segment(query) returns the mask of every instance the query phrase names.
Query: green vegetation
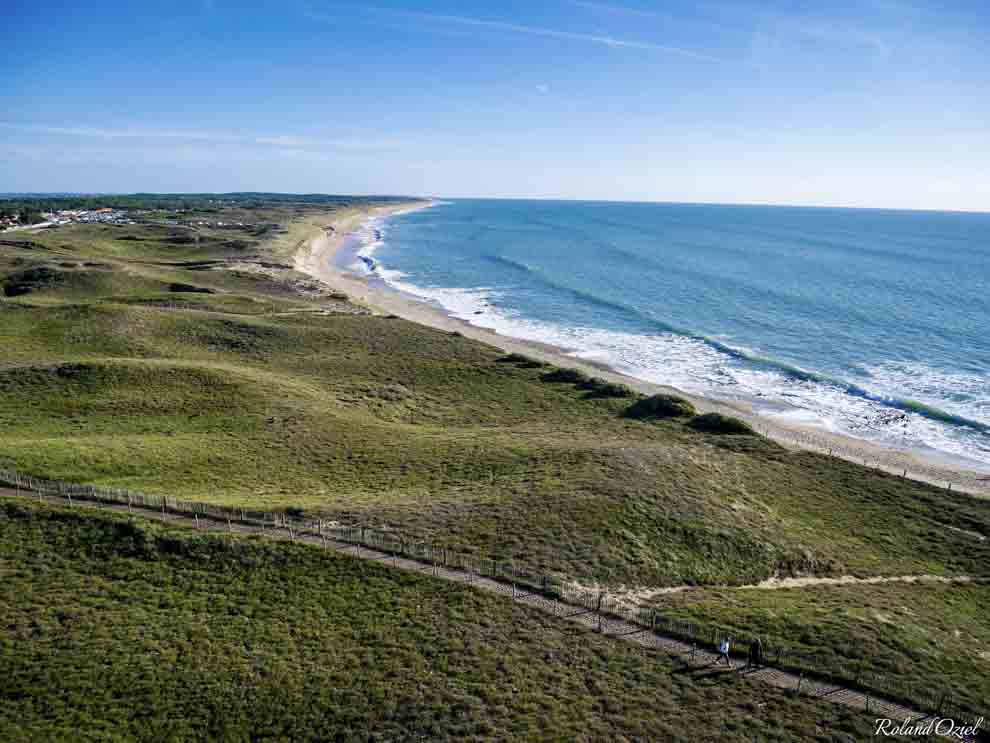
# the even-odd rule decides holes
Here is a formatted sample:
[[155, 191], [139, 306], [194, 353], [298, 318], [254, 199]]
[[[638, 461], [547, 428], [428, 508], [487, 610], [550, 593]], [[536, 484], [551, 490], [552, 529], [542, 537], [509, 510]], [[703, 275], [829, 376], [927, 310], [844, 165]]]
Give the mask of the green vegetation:
[[696, 415], [696, 410], [690, 402], [680, 397], [666, 394], [657, 394], [637, 401], [624, 412], [625, 416], [632, 419], [656, 419], [690, 417]]
[[545, 366], [544, 362], [539, 361], [518, 353], [511, 353], [499, 359], [500, 362], [507, 363], [511, 363], [515, 364], [521, 368], [528, 368], [530, 369], [541, 368]]
[[175, 211], [193, 211], [218, 213], [222, 210], [228, 211], [233, 208], [269, 210], [273, 205], [292, 206], [320, 206], [326, 208], [337, 208], [374, 203], [399, 202], [409, 200], [399, 197], [363, 197], [332, 195], [303, 195], [246, 192], [242, 193], [208, 194], [139, 194], [117, 195], [22, 195], [0, 199], [0, 216], [6, 216], [26, 211], [39, 214], [43, 211], [109, 208], [126, 209]]
[[[325, 204], [203, 205], [222, 218], [285, 226], [233, 232], [206, 227], [82, 225], [2, 240], [0, 256], [0, 466], [52, 478], [382, 525], [453, 547], [628, 590], [675, 584], [751, 583], [776, 574], [988, 574], [990, 505], [812, 453], [791, 452], [723, 419], [700, 416], [680, 398], [634, 399], [627, 388], [402, 321], [367, 314], [291, 269], [291, 255], [332, 217]], [[840, 712], [717, 676], [696, 679], [649, 665], [634, 650], [565, 628], [508, 602], [294, 547], [171, 534], [113, 519], [24, 506], [0, 513], [0, 564], [5, 576], [0, 613], [0, 673], [12, 680], [0, 706], [0, 736], [10, 740], [62, 737], [79, 728], [95, 738], [166, 730], [177, 738], [242, 737], [248, 728], [274, 737], [307, 738], [334, 728], [345, 738], [421, 734], [428, 738], [514, 736], [677, 738], [849, 736], [858, 722], [822, 720]], [[950, 689], [971, 706], [985, 697], [983, 655], [989, 632], [976, 607], [986, 604], [986, 588], [924, 585], [760, 591], [713, 589], [663, 596], [663, 612], [797, 644], [845, 664], [862, 657], [870, 669]]]
[[36, 207], [18, 202], [16, 203], [0, 200], [0, 220], [9, 218], [16, 219], [17, 223], [21, 225], [26, 225], [35, 224], [42, 221], [41, 210]]
[[297, 545], [232, 537], [204, 536], [83, 509], [67, 510], [25, 502], [0, 502], [0, 709], [0, 740], [331, 740], [458, 739], [577, 740], [853, 740], [867, 737], [873, 720], [833, 704], [788, 695], [735, 674], [716, 672], [679, 673], [670, 661], [484, 592]]
[[586, 384], [590, 382], [591, 378], [583, 372], [575, 369], [567, 368], [556, 368], [543, 374], [541, 378], [544, 382], [553, 383], [578, 384]]
[[[354, 313], [356, 308], [289, 268], [289, 255], [333, 217], [326, 208], [273, 205], [255, 215], [263, 221], [287, 225], [286, 232], [244, 240], [208, 227], [79, 225], [20, 237], [0, 246], [0, 283], [30, 287], [0, 303], [0, 466], [55, 479], [129, 488], [183, 498], [271, 509], [298, 508], [341, 520], [388, 526], [450, 547], [563, 573], [584, 582], [639, 586], [754, 582], [776, 574], [987, 573], [990, 547], [972, 535], [990, 533], [990, 505], [815, 454], [790, 452], [761, 437], [700, 432], [684, 421], [691, 409], [674, 399], [652, 398], [632, 405], [684, 412], [685, 416], [636, 421], [624, 392], [574, 370], [544, 368], [464, 338], [395, 319]], [[24, 273], [51, 278], [27, 283]]]
[[990, 605], [990, 585], [912, 583], [893, 583], [868, 585], [812, 586], [790, 589], [701, 589], [665, 595], [655, 603], [668, 616], [715, 625], [729, 632], [762, 637], [769, 642], [779, 643], [822, 658], [822, 667], [844, 668], [854, 676], [859, 669], [931, 691], [943, 690], [956, 702], [977, 714], [986, 714], [990, 690], [990, 621], [985, 608]]
[[632, 389], [627, 386], [622, 384], [609, 382], [599, 378], [592, 378], [585, 382], [579, 385], [579, 388], [587, 391], [587, 397], [610, 398], [624, 398], [635, 397], [636, 393]]
[[716, 413], [708, 413], [693, 418], [688, 425], [695, 430], [708, 433], [719, 434], [754, 435], [755, 433], [749, 425], [740, 419]]

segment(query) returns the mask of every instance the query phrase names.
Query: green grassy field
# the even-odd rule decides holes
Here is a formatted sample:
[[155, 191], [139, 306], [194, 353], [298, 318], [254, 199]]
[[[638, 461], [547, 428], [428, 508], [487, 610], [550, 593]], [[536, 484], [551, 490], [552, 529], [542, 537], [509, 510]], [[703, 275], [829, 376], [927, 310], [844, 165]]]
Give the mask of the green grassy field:
[[[464, 338], [384, 317], [305, 312], [321, 306], [344, 307], [337, 299], [299, 294], [291, 270], [269, 275], [247, 272], [242, 266], [279, 260], [331, 215], [319, 210], [302, 216], [275, 210], [264, 218], [290, 220], [291, 229], [268, 240], [150, 226], [80, 226], [39, 233], [0, 247], [0, 268], [6, 285], [20, 287], [0, 305], [0, 465], [47, 477], [265, 508], [300, 507], [332, 517], [390, 526], [455, 547], [522, 561], [590, 581], [635, 585], [754, 582], [776, 573], [985, 573], [990, 562], [990, 547], [965, 532], [990, 533], [990, 503], [963, 498], [822, 456], [788, 452], [756, 436], [723, 436], [695, 431], [682, 421], [649, 422], [623, 418], [629, 399], [594, 397], [574, 384], [542, 381], [545, 370], [500, 361], [500, 352]], [[214, 292], [171, 291], [175, 285]]]
[[879, 585], [828, 586], [770, 590], [754, 589], [702, 589], [664, 595], [654, 603], [667, 616], [700, 622], [791, 647], [821, 658], [823, 667], [846, 669], [851, 678], [860, 669], [925, 689], [945, 691], [954, 702], [977, 713], [986, 713], [990, 690], [990, 621], [985, 608], [990, 605], [990, 585], [975, 585], [916, 583], [894, 583]]
[[[777, 575], [990, 574], [990, 504], [814, 453], [789, 451], [756, 435], [727, 435], [696, 430], [687, 418], [644, 421], [624, 415], [633, 398], [602, 397], [479, 343], [394, 318], [354, 313], [355, 307], [288, 268], [292, 253], [321, 227], [348, 211], [272, 204], [247, 216], [289, 225], [260, 235], [156, 226], [77, 226], [2, 239], [0, 248], [0, 467], [73, 482], [122, 487], [179, 498], [266, 509], [301, 509], [309, 514], [391, 528], [447, 547], [563, 574], [582, 584], [629, 590], [684, 584], [746, 584]], [[732, 592], [675, 609], [728, 626], [748, 625], [840, 655], [870, 634], [852, 618], [866, 616], [887, 588], [837, 592], [803, 607], [797, 591], [783, 615], [767, 602], [789, 598], [779, 591], [738, 606]], [[915, 586], [923, 606], [910, 632], [897, 628], [862, 646], [907, 678], [921, 674], [973, 696], [986, 674], [964, 663], [961, 646], [931, 644], [949, 630], [971, 631], [956, 598], [943, 604], [937, 587]], [[821, 606], [831, 606], [829, 632], [821, 632]], [[985, 643], [985, 626], [971, 635]]]
[[869, 734], [872, 720], [834, 705], [793, 697], [727, 672], [679, 672], [672, 662], [483, 592], [302, 546], [235, 537], [203, 536], [108, 514], [3, 501], [0, 516], [0, 739], [5, 741], [68, 740], [506, 740], [858, 740]]

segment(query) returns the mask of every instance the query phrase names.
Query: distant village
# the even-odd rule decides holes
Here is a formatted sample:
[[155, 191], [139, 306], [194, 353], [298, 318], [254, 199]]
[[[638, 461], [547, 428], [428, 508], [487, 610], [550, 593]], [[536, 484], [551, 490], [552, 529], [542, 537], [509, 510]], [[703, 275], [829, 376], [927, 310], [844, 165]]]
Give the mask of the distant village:
[[151, 214], [152, 210], [130, 209], [99, 208], [95, 209], [60, 210], [35, 214], [33, 219], [17, 213], [0, 215], [0, 231], [6, 231], [33, 228], [55, 228], [63, 225], [92, 223], [118, 225], [151, 224], [161, 224], [173, 226], [200, 227], [219, 229], [246, 230], [281, 230], [280, 223], [264, 221], [253, 223], [199, 219], [183, 219], [178, 216], [186, 210], [153, 210], [155, 215], [171, 211], [174, 217], [150, 219], [146, 215]]

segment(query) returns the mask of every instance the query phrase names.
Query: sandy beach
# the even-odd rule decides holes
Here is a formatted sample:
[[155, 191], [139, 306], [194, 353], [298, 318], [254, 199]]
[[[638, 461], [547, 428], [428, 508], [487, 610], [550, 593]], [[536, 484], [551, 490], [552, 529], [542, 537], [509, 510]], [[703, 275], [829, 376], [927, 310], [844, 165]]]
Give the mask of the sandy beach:
[[795, 424], [787, 424], [755, 414], [746, 403], [727, 403], [685, 393], [679, 390], [633, 378], [609, 367], [569, 355], [565, 349], [506, 336], [453, 317], [437, 306], [401, 293], [368, 278], [339, 269], [334, 258], [350, 236], [371, 218], [382, 218], [417, 209], [431, 208], [432, 202], [416, 202], [353, 213], [329, 223], [334, 229], [322, 229], [294, 255], [296, 269], [346, 294], [354, 301], [375, 312], [396, 315], [407, 320], [450, 332], [457, 332], [510, 353], [521, 353], [554, 365], [580, 369], [590, 374], [627, 385], [643, 394], [672, 393], [687, 398], [702, 412], [719, 412], [744, 419], [761, 433], [786, 446], [824, 452], [899, 475], [982, 497], [990, 497], [990, 474], [967, 468], [954, 462], [916, 452], [902, 451], [880, 446], [867, 441]]

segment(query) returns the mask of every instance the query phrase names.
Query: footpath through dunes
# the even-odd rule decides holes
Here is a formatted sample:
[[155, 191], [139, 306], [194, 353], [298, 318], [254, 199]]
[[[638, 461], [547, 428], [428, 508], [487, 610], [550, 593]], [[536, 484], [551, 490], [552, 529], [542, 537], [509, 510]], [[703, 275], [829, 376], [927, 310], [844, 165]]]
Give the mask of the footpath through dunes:
[[[601, 587], [611, 599], [625, 586], [743, 586], [778, 576], [977, 576], [990, 572], [990, 503], [811, 452], [790, 450], [737, 425], [730, 434], [698, 425], [689, 415], [644, 421], [628, 415], [641, 396], [623, 387], [477, 342], [452, 326], [448, 332], [383, 314], [327, 311], [328, 298], [302, 293], [288, 270], [282, 280], [241, 269], [201, 267], [230, 251], [208, 239], [181, 243], [129, 240], [140, 228], [63, 228], [33, 236], [46, 250], [0, 247], [0, 280], [30, 290], [0, 303], [0, 468], [76, 483], [181, 498], [209, 505], [366, 526], [463, 554], [571, 577], [576, 585]], [[742, 634], [755, 627], [842, 660], [844, 673], [858, 664], [861, 647], [878, 648], [883, 672], [957, 692], [971, 704], [989, 697], [981, 682], [990, 640], [976, 587], [953, 584], [951, 597], [929, 582], [793, 588], [831, 592], [826, 614], [784, 590], [718, 595], [718, 588], [661, 595], [663, 612]], [[124, 267], [110, 280], [23, 272], [42, 262], [108, 263], [107, 254]], [[309, 216], [281, 246], [257, 246], [281, 264], [332, 217], [325, 212]], [[914, 623], [906, 612], [888, 610], [852, 590], [886, 591], [915, 587], [919, 596], [881, 594], [907, 610], [925, 598]], [[881, 643], [845, 615], [864, 612], [884, 629]], [[936, 643], [957, 627], [961, 632], [948, 657]], [[787, 599], [794, 613], [767, 608], [766, 597]], [[167, 291], [172, 284], [215, 291]], [[668, 597], [689, 597], [693, 603], [675, 607]], [[107, 270], [83, 265], [69, 273]]]
[[[92, 508], [155, 519], [173, 525], [207, 531], [259, 535], [265, 538], [303, 543], [396, 568], [430, 575], [441, 580], [469, 585], [477, 589], [498, 594], [615, 639], [633, 643], [646, 649], [659, 651], [682, 672], [695, 676], [739, 672], [748, 680], [767, 684], [790, 693], [807, 696], [860, 711], [875, 719], [884, 718], [904, 723], [921, 722], [955, 714], [960, 721], [965, 718], [946, 696], [928, 697], [928, 712], [904, 702], [896, 702], [854, 685], [812, 674], [794, 673], [783, 668], [762, 664], [756, 667], [747, 664], [723, 668], [718, 665], [718, 634], [712, 646], [691, 642], [626, 620], [604, 609], [600, 598], [597, 607], [570, 603], [553, 595], [523, 588], [512, 582], [490, 578], [472, 571], [441, 565], [435, 560], [425, 561], [326, 536], [321, 525], [318, 531], [274, 520], [268, 529], [249, 518], [237, 520], [170, 512], [164, 506], [160, 511], [146, 507], [85, 500], [80, 503], [77, 497], [75, 508]], [[32, 492], [0, 487], [0, 497], [72, 505], [72, 497], [43, 492]], [[643, 662], [651, 662], [652, 655]]]
[[874, 720], [856, 710], [750, 681], [741, 673], [688, 671], [633, 643], [622, 642], [495, 593], [304, 544], [186, 529], [99, 510], [0, 498], [0, 628], [0, 740], [550, 740], [777, 741], [781, 743], [814, 740], [849, 743], [872, 735]]

